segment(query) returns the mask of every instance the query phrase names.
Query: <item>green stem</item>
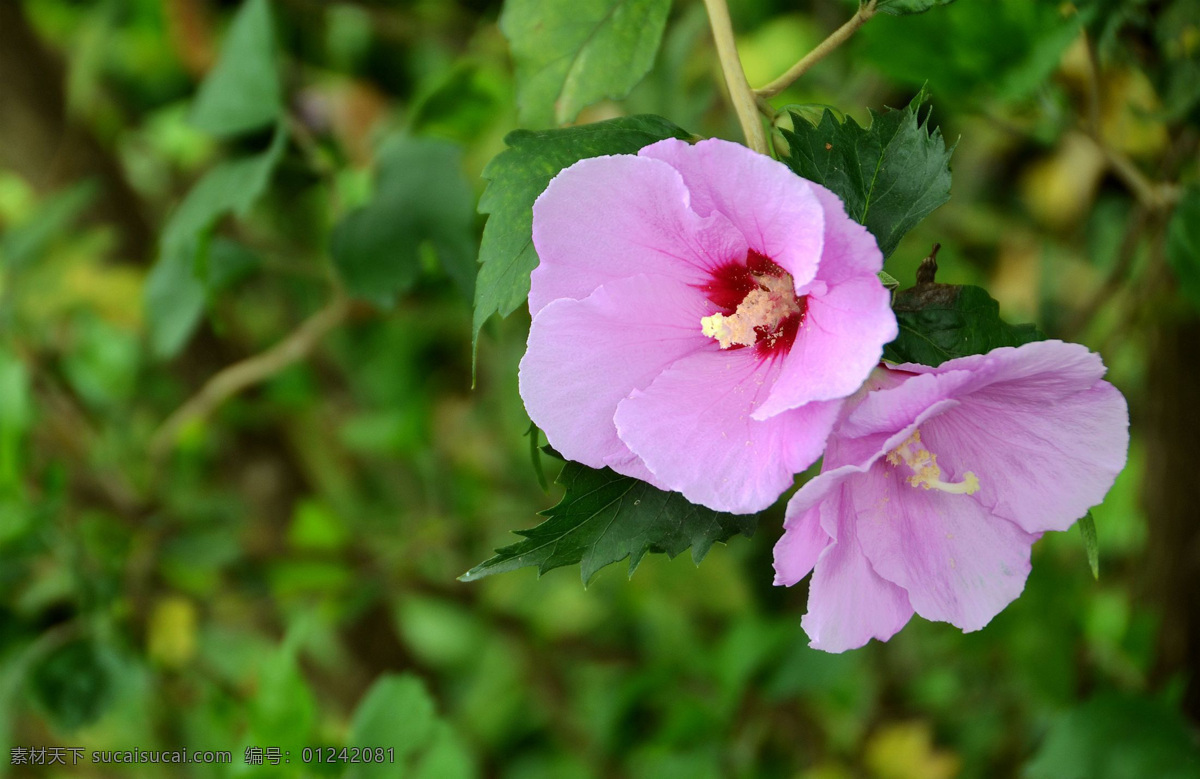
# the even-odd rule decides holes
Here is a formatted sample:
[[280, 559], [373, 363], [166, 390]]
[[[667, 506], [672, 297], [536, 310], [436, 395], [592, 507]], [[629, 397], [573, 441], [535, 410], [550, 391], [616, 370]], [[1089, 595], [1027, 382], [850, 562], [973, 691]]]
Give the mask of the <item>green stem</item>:
[[876, 13], [877, 0], [867, 0], [859, 9], [853, 17], [835, 31], [782, 75], [768, 84], [756, 90], [755, 94], [762, 98], [770, 98], [780, 93], [804, 74], [814, 65], [847, 40]]
[[763, 155], [768, 153], [767, 138], [760, 119], [755, 95], [745, 76], [737, 50], [731, 21], [725, 0], [704, 0], [718, 55], [732, 103], [743, 131], [747, 146]]

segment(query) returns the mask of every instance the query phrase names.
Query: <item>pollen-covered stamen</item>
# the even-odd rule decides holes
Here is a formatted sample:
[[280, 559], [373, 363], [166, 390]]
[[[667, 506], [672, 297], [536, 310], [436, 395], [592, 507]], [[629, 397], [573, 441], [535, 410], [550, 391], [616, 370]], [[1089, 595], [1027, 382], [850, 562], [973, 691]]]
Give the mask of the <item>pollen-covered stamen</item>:
[[717, 339], [722, 350], [737, 346], [752, 346], [758, 341], [760, 333], [771, 333], [777, 330], [786, 318], [803, 313], [800, 303], [796, 297], [792, 277], [788, 274], [753, 274], [749, 276], [758, 286], [748, 292], [732, 315], [717, 313], [701, 319], [702, 332], [707, 336]]
[[914, 472], [907, 480], [909, 484], [915, 487], [919, 486], [926, 490], [935, 489], [952, 494], [974, 494], [981, 486], [975, 474], [969, 471], [964, 474], [961, 482], [946, 482], [941, 480], [941, 470], [937, 463], [937, 456], [921, 445], [920, 433], [918, 429], [905, 441], [886, 456], [887, 462], [898, 467], [902, 462]]

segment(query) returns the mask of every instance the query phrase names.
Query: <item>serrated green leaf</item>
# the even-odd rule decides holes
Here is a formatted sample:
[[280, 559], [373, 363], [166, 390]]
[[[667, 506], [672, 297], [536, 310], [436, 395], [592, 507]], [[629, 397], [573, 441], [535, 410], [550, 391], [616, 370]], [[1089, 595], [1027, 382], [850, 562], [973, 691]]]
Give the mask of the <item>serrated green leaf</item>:
[[247, 0], [235, 16], [223, 43], [218, 61], [201, 84], [192, 107], [191, 122], [194, 126], [219, 136], [230, 136], [265, 127], [275, 123], [283, 112], [282, 88], [276, 62], [275, 42], [269, 0]]
[[1089, 566], [1095, 579], [1099, 580], [1099, 550], [1097, 533], [1093, 516], [1089, 510], [1077, 523], [1084, 542], [1085, 550]]
[[462, 581], [472, 581], [497, 573], [535, 565], [540, 573], [579, 562], [585, 586], [601, 567], [629, 558], [629, 575], [633, 574], [646, 552], [662, 552], [673, 558], [690, 547], [694, 562], [699, 563], [715, 542], [724, 542], [738, 533], [750, 538], [756, 527], [759, 515], [734, 515], [691, 504], [679, 493], [665, 492], [639, 480], [617, 474], [610, 469], [594, 469], [569, 461], [555, 481], [567, 489], [559, 505], [540, 513], [550, 519], [534, 528], [516, 532], [526, 540], [498, 550], [496, 554], [461, 577]]
[[1180, 291], [1192, 304], [1196, 309], [1200, 311], [1200, 186], [1193, 185], [1187, 190], [1175, 209], [1167, 228], [1166, 258], [1179, 282]]
[[636, 115], [561, 130], [531, 131], [520, 130], [509, 134], [505, 140], [510, 148], [495, 157], [484, 170], [483, 176], [489, 183], [479, 202], [479, 211], [489, 215], [480, 247], [473, 327], [475, 339], [484, 322], [493, 314], [508, 315], [527, 299], [530, 286], [530, 274], [539, 262], [532, 243], [532, 205], [554, 176], [562, 169], [582, 159], [599, 155], [635, 153], [646, 145], [671, 137], [686, 139], [690, 137], [685, 131], [663, 118], [651, 115]]
[[500, 17], [500, 28], [509, 41], [516, 67], [519, 117], [522, 125], [541, 127], [573, 121], [581, 109], [604, 98], [622, 98], [649, 72], [659, 46], [670, 7], [670, 0], [508, 0]]
[[882, 0], [876, 5], [877, 11], [895, 16], [917, 14], [923, 13], [937, 6], [949, 5], [955, 0]]
[[1011, 325], [999, 318], [999, 304], [980, 287], [949, 285], [933, 283], [918, 285], [896, 294], [893, 305], [899, 326], [899, 337], [884, 348], [884, 359], [897, 363], [910, 362], [933, 366], [958, 357], [985, 353], [999, 347], [1016, 346], [1044, 339], [1045, 335], [1033, 324]]
[[198, 323], [204, 310], [207, 292], [204, 280], [214, 278], [208, 267], [209, 237], [218, 220], [229, 212], [244, 217], [267, 188], [272, 174], [286, 147], [287, 135], [281, 125], [267, 149], [260, 154], [220, 163], [197, 182], [171, 216], [162, 234], [159, 258], [147, 279], [144, 291], [144, 302], [153, 352], [160, 358], [170, 358], [182, 348]]
[[919, 116], [919, 104], [923, 95], [902, 110], [890, 109], [881, 114], [872, 113], [872, 123], [864, 129], [851, 118], [841, 122], [827, 109], [815, 126], [797, 113], [792, 114], [794, 129], [782, 131], [791, 152], [784, 160], [798, 175], [828, 187], [844, 201], [849, 215], [871, 231], [885, 257], [890, 255], [903, 236], [930, 213], [949, 199], [951, 179], [949, 163], [953, 148], [947, 149], [939, 129], [929, 129], [927, 113], [923, 121]]
[[433, 246], [448, 274], [469, 299], [473, 286], [474, 218], [474, 196], [461, 171], [460, 151], [456, 145], [442, 140], [396, 136], [386, 141], [377, 154], [378, 169], [374, 197], [367, 205], [348, 214], [335, 228], [330, 241], [334, 265], [350, 293], [382, 307], [392, 306], [397, 295], [411, 287], [421, 271], [420, 248], [426, 241]]

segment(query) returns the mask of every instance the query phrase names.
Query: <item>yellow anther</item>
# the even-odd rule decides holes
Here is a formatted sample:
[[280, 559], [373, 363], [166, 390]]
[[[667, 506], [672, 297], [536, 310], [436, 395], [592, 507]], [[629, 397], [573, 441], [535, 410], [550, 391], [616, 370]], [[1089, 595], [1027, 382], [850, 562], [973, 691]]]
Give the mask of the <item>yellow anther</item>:
[[912, 475], [906, 479], [911, 486], [926, 489], [936, 489], [947, 493], [972, 495], [980, 489], [980, 483], [975, 474], [969, 471], [964, 474], [961, 482], [946, 482], [941, 479], [941, 470], [937, 463], [937, 456], [925, 448], [921, 443], [919, 429], [905, 441], [886, 456], [887, 462], [896, 467], [903, 463], [911, 469]]

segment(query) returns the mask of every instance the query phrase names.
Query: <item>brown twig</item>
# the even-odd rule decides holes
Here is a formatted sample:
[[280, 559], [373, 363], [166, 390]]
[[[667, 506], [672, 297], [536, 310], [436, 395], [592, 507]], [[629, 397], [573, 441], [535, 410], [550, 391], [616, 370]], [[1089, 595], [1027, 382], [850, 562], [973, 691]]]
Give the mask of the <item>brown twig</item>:
[[923, 259], [916, 272], [916, 283], [919, 285], [935, 283], [935, 279], [938, 268], [937, 261], [937, 256], [941, 248], [940, 243], [934, 243], [928, 256]]
[[175, 442], [180, 431], [190, 422], [206, 418], [226, 400], [244, 390], [267, 379], [308, 356], [324, 335], [345, 321], [350, 309], [349, 300], [339, 292], [329, 304], [306, 320], [284, 340], [262, 353], [228, 366], [209, 379], [201, 389], [170, 416], [152, 436], [149, 447], [150, 455], [156, 459], [165, 454]]

